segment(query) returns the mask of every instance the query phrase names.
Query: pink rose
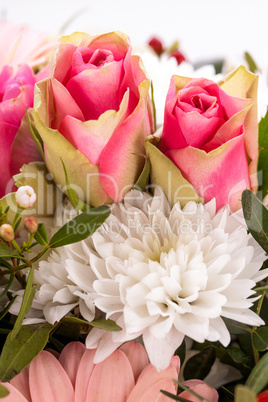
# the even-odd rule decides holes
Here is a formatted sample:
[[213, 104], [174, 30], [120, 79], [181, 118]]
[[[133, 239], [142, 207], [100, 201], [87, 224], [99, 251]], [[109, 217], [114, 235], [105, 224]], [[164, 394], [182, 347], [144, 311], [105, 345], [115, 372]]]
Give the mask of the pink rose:
[[42, 159], [31, 136], [25, 116], [26, 109], [33, 106], [34, 87], [36, 80], [31, 68], [26, 65], [22, 65], [14, 76], [12, 66], [5, 65], [0, 73], [0, 150], [1, 154], [0, 163], [0, 169], [1, 173], [0, 180], [0, 198], [13, 190], [13, 181], [12, 176], [18, 173], [22, 165], [31, 161], [34, 161]]
[[142, 67], [140, 57], [132, 55], [128, 37], [119, 31], [97, 36], [92, 36], [81, 33], [75, 33], [68, 37], [60, 38], [61, 44], [57, 53], [53, 75], [50, 79], [38, 83], [37, 87], [33, 117], [38, 131], [43, 140], [47, 167], [53, 175], [56, 183], [64, 189], [65, 178], [61, 160], [65, 163], [70, 183], [76, 188], [79, 197], [94, 206], [113, 200], [119, 201], [137, 180], [144, 166], [144, 138], [153, 132], [152, 110], [149, 95], [150, 83]]
[[206, 79], [193, 79], [176, 76], [172, 78], [166, 101], [164, 122], [162, 135], [160, 139], [159, 148], [178, 168], [184, 179], [191, 183], [197, 193], [206, 202], [215, 197], [218, 209], [229, 202], [232, 212], [240, 207], [241, 192], [248, 187], [256, 191], [256, 173], [258, 153], [258, 126], [256, 106], [257, 77], [241, 67], [229, 76], [219, 85]]

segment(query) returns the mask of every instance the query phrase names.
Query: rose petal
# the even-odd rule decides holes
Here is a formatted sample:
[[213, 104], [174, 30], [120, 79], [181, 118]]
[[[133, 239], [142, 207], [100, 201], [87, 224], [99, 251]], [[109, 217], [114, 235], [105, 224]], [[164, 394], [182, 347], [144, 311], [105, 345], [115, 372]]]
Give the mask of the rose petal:
[[[38, 131], [44, 143], [45, 149], [45, 155], [47, 167], [49, 171], [53, 172], [55, 182], [66, 192], [66, 182], [61, 160], [62, 159], [67, 169], [68, 178], [71, 185], [77, 192], [80, 199], [83, 200], [93, 206], [98, 206], [110, 201], [109, 197], [100, 184], [99, 171], [98, 166], [90, 164], [87, 158], [80, 152], [75, 149], [58, 131], [47, 128], [41, 122], [36, 112], [32, 113]], [[73, 167], [71, 169], [67, 167]]]
[[[100, 180], [103, 187], [112, 199], [119, 202], [127, 191], [131, 188], [136, 181], [144, 165], [144, 158], [138, 154], [144, 153], [144, 141], [153, 126], [151, 116], [146, 116], [149, 105], [148, 101], [149, 81], [144, 81], [140, 86], [140, 100], [138, 105], [133, 114], [128, 117], [126, 121], [117, 128], [109, 142], [103, 151], [100, 162]], [[118, 151], [114, 152], [115, 148]], [[112, 181], [109, 176], [113, 179]]]
[[215, 197], [217, 202], [217, 209], [229, 203], [232, 212], [241, 207], [241, 192], [246, 188], [250, 187], [248, 171], [247, 157], [245, 152], [244, 141], [244, 136], [240, 135], [227, 142], [220, 147], [208, 153], [199, 149], [188, 147], [181, 149], [169, 151], [165, 154], [178, 166], [186, 179], [191, 182], [197, 193], [203, 197], [206, 203]]
[[[122, 60], [117, 62], [108, 63], [97, 69], [88, 69], [75, 76], [67, 83], [66, 88], [79, 106], [83, 113], [85, 120], [97, 120], [101, 114], [108, 110], [119, 110], [119, 93], [120, 83], [122, 79]], [[67, 114], [69, 114], [73, 116], [72, 112]]]
[[229, 74], [223, 81], [219, 83], [220, 87], [229, 95], [244, 98], [250, 98], [254, 102], [247, 116], [245, 123], [245, 146], [246, 152], [251, 161], [249, 164], [249, 170], [251, 189], [255, 192], [257, 189], [257, 166], [259, 150], [258, 147], [258, 129], [257, 104], [258, 76], [248, 71], [244, 66], [241, 66]]
[[127, 91], [120, 105], [119, 111], [109, 110], [102, 114], [97, 120], [93, 120], [82, 122], [70, 116], [66, 116], [60, 124], [59, 130], [70, 143], [78, 150], [86, 156], [90, 163], [94, 165], [99, 164], [100, 157], [103, 150], [113, 133], [115, 129], [126, 116], [129, 94]]
[[41, 155], [30, 133], [27, 119], [25, 114], [22, 120], [18, 131], [14, 139], [13, 143], [11, 147], [11, 152], [10, 168], [12, 176], [19, 173], [20, 169], [24, 164], [28, 164], [30, 162], [37, 161], [41, 161], [43, 160]]
[[0, 139], [0, 149], [5, 150], [5, 152], [2, 152], [0, 160], [0, 169], [1, 173], [0, 188], [0, 199], [9, 192], [8, 189], [12, 191], [13, 183], [13, 179], [7, 189], [8, 182], [11, 178], [10, 163], [10, 158], [11, 156], [10, 151], [12, 144], [14, 138], [17, 132], [17, 127], [6, 123], [0, 122], [0, 128], [1, 132]]

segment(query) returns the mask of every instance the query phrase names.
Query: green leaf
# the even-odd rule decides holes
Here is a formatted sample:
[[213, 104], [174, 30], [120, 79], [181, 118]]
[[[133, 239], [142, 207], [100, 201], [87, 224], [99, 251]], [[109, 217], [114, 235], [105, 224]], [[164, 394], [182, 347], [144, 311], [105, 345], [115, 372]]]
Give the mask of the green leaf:
[[37, 242], [39, 244], [43, 246], [46, 246], [48, 244], [48, 240], [46, 231], [45, 226], [44, 224], [38, 224], [38, 228], [35, 234], [34, 233], [34, 238]]
[[154, 94], [153, 82], [151, 79], [151, 86], [150, 84], [151, 90], [151, 95], [152, 107], [153, 115], [154, 127], [156, 131], [157, 123], [156, 109], [155, 105]]
[[246, 385], [256, 394], [258, 394], [268, 383], [268, 369], [267, 371], [268, 363], [268, 353], [265, 353], [254, 368], [250, 374], [246, 382]]
[[235, 402], [256, 402], [256, 397], [254, 393], [251, 389], [245, 386], [241, 385], [237, 385], [235, 388]]
[[268, 251], [268, 211], [261, 202], [254, 194], [251, 190], [245, 190], [242, 194], [242, 204], [244, 217], [249, 231], [254, 238], [267, 253]]
[[11, 286], [15, 277], [15, 275], [13, 272], [10, 276], [10, 277], [7, 284], [0, 297], [0, 301], [2, 301], [3, 297], [4, 298]]
[[35, 143], [44, 161], [45, 159], [43, 146], [43, 142], [39, 133], [33, 124], [30, 118], [30, 116], [28, 112], [28, 110], [26, 110], [26, 115], [30, 132]]
[[183, 402], [189, 402], [189, 399], [186, 399], [179, 396], [177, 396], [169, 392], [164, 390], [160, 390], [161, 393], [166, 396], [172, 400]]
[[34, 270], [34, 268], [32, 267], [29, 274], [26, 285], [24, 293], [20, 310], [14, 325], [13, 331], [12, 329], [11, 334], [11, 340], [12, 342], [20, 330], [24, 317], [26, 316], [30, 309], [33, 299], [35, 291], [36, 285], [33, 286]]
[[0, 313], [0, 320], [2, 320], [8, 312], [15, 300], [17, 296], [14, 296], [10, 301]]
[[10, 394], [9, 390], [4, 386], [5, 385], [0, 384], [0, 398], [3, 398]]
[[72, 220], [68, 222], [56, 232], [50, 240], [49, 245], [53, 248], [60, 247], [69, 244], [78, 242], [88, 237], [94, 233], [102, 224], [109, 215], [110, 213], [110, 209], [104, 205], [85, 212], [79, 215]]
[[0, 257], [3, 258], [20, 258], [20, 256], [16, 250], [12, 249], [5, 244], [4, 243], [0, 243]]
[[216, 352], [214, 346], [208, 346], [198, 353], [189, 359], [186, 363], [183, 374], [185, 380], [194, 379], [192, 378], [203, 380], [209, 373], [214, 362], [216, 358]]
[[241, 363], [248, 358], [247, 357], [247, 356], [240, 348], [236, 347], [231, 347], [227, 349], [227, 351], [229, 355], [232, 359], [233, 361], [237, 363]]
[[268, 327], [266, 326], [262, 326], [264, 327], [257, 328], [253, 333], [253, 339], [254, 347], [259, 351], [266, 351], [264, 350], [268, 349]]
[[145, 164], [143, 169], [137, 181], [133, 187], [133, 188], [138, 190], [140, 191], [144, 191], [149, 181], [150, 167], [150, 163], [147, 157], [145, 156], [144, 156], [146, 160], [145, 159]]
[[245, 52], [244, 55], [246, 61], [248, 65], [249, 69], [252, 73], [257, 73], [255, 72], [259, 69], [258, 68], [254, 60], [251, 55], [247, 52]]
[[5, 259], [0, 257], [0, 267], [4, 267], [10, 269], [12, 272], [13, 266]]
[[19, 373], [32, 361], [34, 357], [38, 355], [45, 346], [49, 338], [49, 334], [53, 327], [51, 324], [46, 323], [42, 324], [38, 324], [22, 326], [19, 332], [12, 342], [11, 339], [11, 333], [8, 335], [0, 357], [0, 380], [4, 382], [9, 381]]
[[86, 211], [90, 208], [89, 206], [79, 199], [76, 193], [71, 186], [69, 181], [66, 168], [64, 163], [62, 159], [61, 160], [63, 166], [65, 177], [66, 185], [68, 193], [69, 199], [72, 205], [77, 212], [81, 211], [85, 212]]
[[259, 124], [259, 144], [260, 150], [258, 162], [258, 170], [261, 174], [261, 177], [259, 179], [259, 189], [261, 189], [263, 198], [268, 194], [268, 110], [267, 108], [267, 112], [264, 118], [262, 118]]
[[122, 328], [116, 324], [113, 320], [99, 319], [97, 320], [91, 321], [89, 324], [94, 327], [96, 327], [104, 330], [111, 331], [120, 331]]
[[243, 334], [251, 331], [251, 329], [248, 325], [241, 323], [239, 323], [235, 321], [224, 317], [223, 319], [225, 324], [226, 324], [228, 331], [232, 334]]

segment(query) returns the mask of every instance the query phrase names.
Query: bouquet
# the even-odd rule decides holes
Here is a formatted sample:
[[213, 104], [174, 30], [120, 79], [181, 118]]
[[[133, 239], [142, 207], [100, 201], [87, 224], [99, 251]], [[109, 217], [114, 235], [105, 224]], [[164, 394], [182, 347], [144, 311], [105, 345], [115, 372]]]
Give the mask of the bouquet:
[[[1, 93], [0, 148], [1, 155], [0, 202], [0, 327], [1, 335], [0, 378], [0, 397], [5, 401], [170, 401], [268, 401], [268, 366], [267, 287], [268, 218], [267, 203], [268, 184], [267, 145], [268, 125], [267, 102], [260, 119], [257, 107], [261, 105], [258, 89], [259, 70], [248, 54], [247, 63], [219, 76], [207, 77], [191, 66], [176, 44], [166, 50], [157, 38], [150, 40], [150, 48], [134, 51], [127, 35], [119, 31], [94, 35], [78, 32], [58, 38], [38, 35], [27, 28], [1, 23], [0, 34], [8, 38], [0, 52], [6, 56], [0, 74]], [[168, 82], [165, 94], [159, 90], [163, 81]], [[179, 72], [188, 69], [193, 76]]]

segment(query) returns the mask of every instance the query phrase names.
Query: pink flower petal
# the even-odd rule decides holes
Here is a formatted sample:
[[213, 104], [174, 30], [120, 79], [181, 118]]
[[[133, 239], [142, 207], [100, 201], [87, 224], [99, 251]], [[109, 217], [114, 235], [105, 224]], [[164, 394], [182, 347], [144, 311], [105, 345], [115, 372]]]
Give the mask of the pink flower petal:
[[[140, 86], [140, 100], [138, 105], [133, 114], [128, 117], [126, 121], [117, 128], [102, 154], [99, 167], [101, 184], [110, 197], [118, 203], [125, 194], [131, 188], [138, 178], [144, 165], [144, 159], [140, 154], [145, 153], [144, 145], [144, 141], [151, 131], [153, 126], [151, 118], [148, 114], [147, 108], [149, 107], [148, 100], [149, 81], [144, 81]], [[114, 178], [111, 181], [110, 177]]]
[[187, 113], [183, 112], [179, 107], [176, 107], [175, 112], [175, 116], [177, 120], [180, 127], [180, 131], [185, 139], [186, 143], [194, 147], [201, 148], [207, 141], [211, 140], [219, 128], [225, 121], [221, 118], [217, 117], [217, 116], [209, 118], [204, 117], [204, 115], [197, 112], [193, 112]]
[[46, 351], [42, 351], [31, 363], [29, 371], [29, 380], [31, 396], [33, 402], [47, 402], [48, 400], [51, 402], [74, 402], [74, 390], [67, 374], [57, 359], [53, 355]]
[[25, 398], [21, 392], [14, 387], [16, 386], [14, 386], [9, 383], [2, 383], [3, 386], [9, 390], [10, 394], [4, 398], [4, 401], [7, 402], [28, 402], [31, 400], [29, 399], [25, 399]]
[[[8, 192], [7, 188], [8, 183], [11, 178], [10, 165], [10, 151], [12, 143], [17, 131], [17, 127], [4, 123], [0, 121], [0, 129], [1, 133], [0, 138], [0, 149], [6, 151], [1, 153], [0, 164], [1, 177], [0, 182], [0, 199]], [[8, 188], [12, 189], [13, 181]]]
[[[202, 381], [200, 380], [188, 380], [182, 384], [188, 387], [199, 395], [201, 396], [209, 402], [217, 402], [218, 400], [218, 395], [217, 391]], [[183, 392], [179, 394], [179, 396], [193, 402], [200, 402], [200, 399], [199, 399], [188, 392], [187, 391], [183, 391]]]
[[66, 116], [60, 124], [59, 130], [64, 137], [72, 144], [74, 148], [78, 150], [85, 155], [91, 164], [98, 165], [100, 161], [100, 157], [102, 152], [119, 123], [126, 118], [127, 107], [129, 95], [127, 91], [121, 103], [119, 111], [108, 110], [99, 117], [98, 120], [93, 120], [82, 122], [70, 116]]
[[13, 143], [11, 147], [11, 153], [10, 168], [12, 176], [19, 173], [20, 169], [23, 165], [33, 161], [41, 161], [43, 160], [39, 151], [30, 133], [27, 120], [26, 115], [22, 119], [20, 127], [14, 139]]
[[79, 120], [84, 121], [84, 117], [82, 112], [77, 104], [66, 88], [58, 81], [53, 78], [46, 80], [47, 90], [53, 92], [53, 106], [48, 104], [47, 105], [48, 109], [50, 106], [50, 117], [51, 121], [50, 124], [52, 129], [58, 129], [61, 122], [65, 116], [70, 115], [75, 118]]
[[[220, 147], [208, 153], [204, 151], [191, 147], [169, 151], [166, 154], [176, 165], [180, 170], [185, 178], [192, 184], [198, 194], [203, 197], [206, 203], [215, 197], [217, 202], [217, 209], [229, 203], [232, 212], [241, 207], [241, 194], [243, 190], [250, 187], [248, 171], [247, 157], [245, 151], [244, 140], [244, 136], [240, 135], [227, 142]], [[235, 159], [235, 166], [233, 162]]]
[[127, 35], [118, 31], [107, 33], [93, 37], [86, 36], [81, 42], [80, 46], [89, 46], [93, 50], [102, 49], [106, 49], [111, 51], [113, 55], [115, 60], [119, 60], [124, 59], [128, 50], [129, 44], [129, 39]]
[[[160, 389], [163, 389], [162, 386], [167, 386], [168, 384], [169, 392], [175, 393], [176, 389], [176, 385], [174, 385], [173, 380], [176, 381], [178, 380], [178, 374], [177, 367], [172, 364], [166, 369], [162, 371], [157, 371], [155, 367], [150, 363], [143, 371], [138, 379], [138, 380], [128, 399], [128, 402], [141, 401], [143, 396], [147, 395], [146, 392], [151, 389], [152, 394], [159, 396]], [[155, 400], [153, 399], [146, 399], [148, 400]]]
[[95, 350], [86, 349], [80, 361], [77, 372], [75, 386], [75, 402], [80, 402], [88, 400], [86, 398], [89, 381], [94, 367], [93, 359], [95, 354]]
[[31, 399], [29, 384], [29, 366], [28, 366], [25, 368], [16, 376], [10, 381], [10, 384], [18, 390], [26, 399], [26, 400], [30, 401]]
[[132, 341], [134, 342], [127, 342], [120, 347], [119, 350], [123, 351], [127, 357], [131, 364], [134, 376], [135, 382], [143, 370], [149, 363], [148, 356], [143, 346], [137, 342]]
[[80, 342], [71, 342], [65, 346], [60, 355], [59, 360], [62, 366], [65, 370], [68, 375], [73, 387], [75, 387], [76, 379], [78, 370], [82, 357], [86, 350], [85, 346]]
[[120, 83], [122, 79], [122, 61], [114, 62], [106, 64], [97, 69], [88, 69], [75, 76], [67, 83], [66, 88], [79, 106], [83, 113], [85, 120], [93, 120], [98, 119], [101, 114], [108, 110], [118, 110], [120, 102], [119, 93]]
[[105, 401], [114, 402], [125, 402], [135, 384], [134, 377], [130, 363], [128, 359], [124, 353], [118, 350], [115, 351], [115, 352], [102, 362], [95, 365], [89, 382], [86, 400], [94, 400], [94, 402], [101, 402]]
[[139, 386], [137, 385], [135, 386], [132, 392], [127, 400], [127, 402], [148, 402], [152, 401], [163, 402], [168, 402], [172, 400], [159, 391], [164, 390], [174, 395], [176, 395], [176, 387], [171, 379], [164, 379], [157, 382], [143, 392], [137, 392], [135, 388]]

